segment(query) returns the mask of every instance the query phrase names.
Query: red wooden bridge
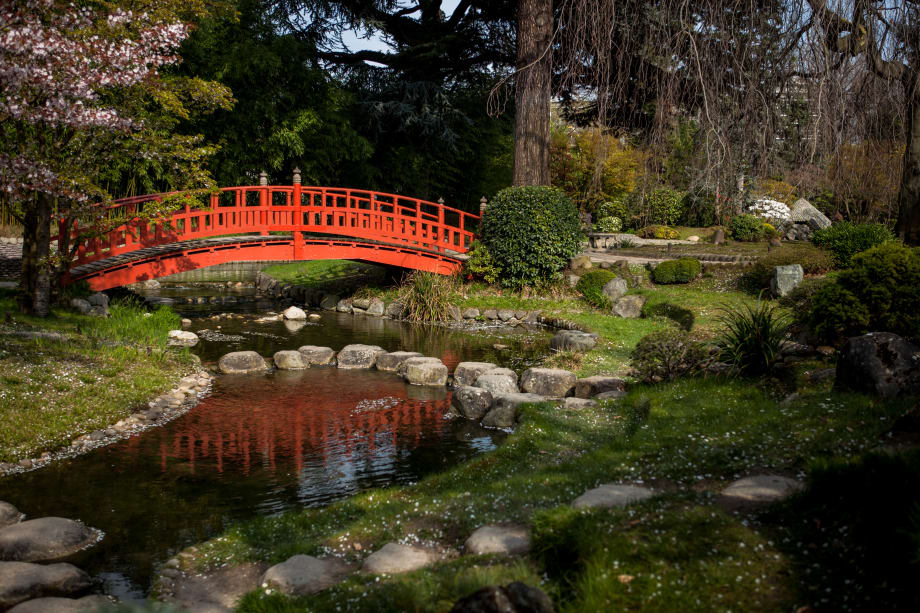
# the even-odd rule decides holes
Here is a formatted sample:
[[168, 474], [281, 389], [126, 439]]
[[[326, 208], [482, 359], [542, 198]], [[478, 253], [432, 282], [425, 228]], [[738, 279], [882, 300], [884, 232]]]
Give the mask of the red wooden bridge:
[[129, 220], [99, 238], [83, 239], [80, 227], [61, 227], [61, 232], [70, 232], [71, 245], [78, 245], [68, 281], [86, 280], [92, 289], [101, 290], [228, 262], [339, 259], [360, 260], [449, 275], [458, 270], [474, 237], [479, 216], [437, 203], [393, 194], [342, 188], [302, 186], [296, 183], [290, 186], [230, 186], [210, 195], [205, 207], [190, 202], [165, 220], [149, 221], [143, 214], [146, 205], [162, 202], [168, 194], [154, 194], [117, 200], [108, 208], [109, 217]]

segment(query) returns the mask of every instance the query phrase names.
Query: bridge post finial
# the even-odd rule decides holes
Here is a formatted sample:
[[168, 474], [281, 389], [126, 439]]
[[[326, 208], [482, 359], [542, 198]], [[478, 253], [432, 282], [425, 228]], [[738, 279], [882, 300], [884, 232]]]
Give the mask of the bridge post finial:
[[299, 167], [295, 167], [293, 171], [293, 184], [296, 185], [300, 185], [301, 183], [301, 171]]
[[480, 200], [480, 208], [479, 206], [480, 216], [482, 216], [483, 215], [487, 207], [487, 202], [488, 202], [485, 196], [482, 196]]
[[438, 201], [437, 201], [439, 205], [444, 205], [445, 201], [443, 197], [439, 197]]
[[264, 186], [268, 185], [268, 177], [267, 172], [263, 170], [259, 174], [259, 184], [260, 186]]

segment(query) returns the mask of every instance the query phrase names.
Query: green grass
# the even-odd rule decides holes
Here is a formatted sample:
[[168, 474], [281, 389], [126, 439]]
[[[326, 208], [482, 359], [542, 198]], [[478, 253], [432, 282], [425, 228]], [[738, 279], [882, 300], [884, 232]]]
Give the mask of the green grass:
[[266, 268], [262, 271], [280, 282], [312, 288], [340, 291], [348, 289], [353, 290], [364, 285], [373, 285], [383, 281], [385, 274], [385, 269], [379, 266], [365, 263], [345, 260], [315, 260], [275, 265]]
[[[145, 317], [145, 310], [135, 302], [113, 303], [110, 308], [111, 317], [105, 319], [86, 316], [64, 309], [54, 309], [50, 317], [41, 319], [23, 316], [18, 313], [10, 291], [0, 295], [0, 318], [10, 317], [11, 321], [0, 326], [0, 461], [12, 462], [66, 445], [77, 436], [110, 425], [142, 407], [153, 396], [170, 388], [179, 377], [190, 369], [191, 356], [187, 350], [166, 349], [166, 335], [169, 330], [180, 327], [179, 318], [171, 310], [162, 308]], [[63, 334], [65, 341], [17, 336], [12, 332], [47, 331]]]
[[[800, 473], [819, 457], [856, 454], [878, 447], [879, 436], [906, 407], [908, 402], [878, 402], [863, 396], [815, 390], [781, 406], [769, 390], [749, 380], [691, 379], [653, 387], [639, 387], [617, 404], [575, 412], [542, 405], [525, 409], [522, 425], [500, 448], [412, 486], [365, 492], [322, 509], [310, 509], [247, 522], [202, 545], [187, 564], [200, 569], [249, 560], [279, 562], [296, 553], [319, 555], [336, 553], [356, 561], [393, 539], [456, 551], [474, 528], [488, 523], [519, 522], [532, 525], [535, 552], [527, 558], [463, 557], [398, 578], [377, 580], [359, 576], [318, 595], [295, 599], [255, 592], [244, 600], [240, 611], [325, 611], [337, 604], [344, 611], [447, 611], [452, 600], [485, 585], [523, 579], [550, 592], [561, 611], [591, 611], [646, 607], [657, 610], [788, 610], [801, 600], [807, 582], [831, 580], [793, 574], [786, 552], [768, 536], [769, 529], [715, 506], [713, 495], [736, 476], [753, 472]], [[575, 511], [569, 502], [598, 483], [645, 482], [662, 495], [625, 510]], [[647, 422], [635, 408], [643, 395], [652, 401]]]

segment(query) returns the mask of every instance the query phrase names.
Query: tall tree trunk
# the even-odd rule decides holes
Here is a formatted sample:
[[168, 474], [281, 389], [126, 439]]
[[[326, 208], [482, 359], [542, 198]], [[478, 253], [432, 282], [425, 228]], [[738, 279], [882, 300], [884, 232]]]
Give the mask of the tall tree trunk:
[[22, 273], [21, 285], [22, 291], [20, 306], [24, 313], [44, 317], [50, 313], [51, 282], [49, 257], [50, 251], [50, 231], [52, 200], [50, 195], [39, 193], [34, 203], [28, 207], [24, 215]]
[[551, 44], [553, 21], [552, 0], [518, 0], [517, 47], [517, 73], [515, 83], [515, 97], [516, 107], [514, 141], [513, 185], [550, 185], [550, 112], [551, 90]]
[[914, 79], [913, 87], [908, 88], [907, 129], [903, 173], [898, 198], [899, 210], [895, 233], [905, 242], [914, 245], [920, 245], [920, 77]]

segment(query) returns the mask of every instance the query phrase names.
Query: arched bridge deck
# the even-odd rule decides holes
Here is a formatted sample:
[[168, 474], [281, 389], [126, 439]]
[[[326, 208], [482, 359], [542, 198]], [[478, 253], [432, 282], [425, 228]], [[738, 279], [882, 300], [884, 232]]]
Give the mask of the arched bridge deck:
[[168, 195], [156, 194], [116, 201], [107, 211], [108, 218], [124, 222], [90, 239], [81, 238], [85, 230], [63, 222], [57, 241], [63, 236], [77, 246], [70, 273], [70, 281], [85, 279], [96, 291], [226, 262], [269, 260], [355, 259], [444, 274], [458, 271], [472, 240], [479, 217], [438, 203], [379, 192], [295, 185], [291, 186], [249, 186], [226, 188], [208, 196], [206, 206], [193, 205], [191, 199], [166, 219], [148, 220], [151, 204], [157, 205]]

